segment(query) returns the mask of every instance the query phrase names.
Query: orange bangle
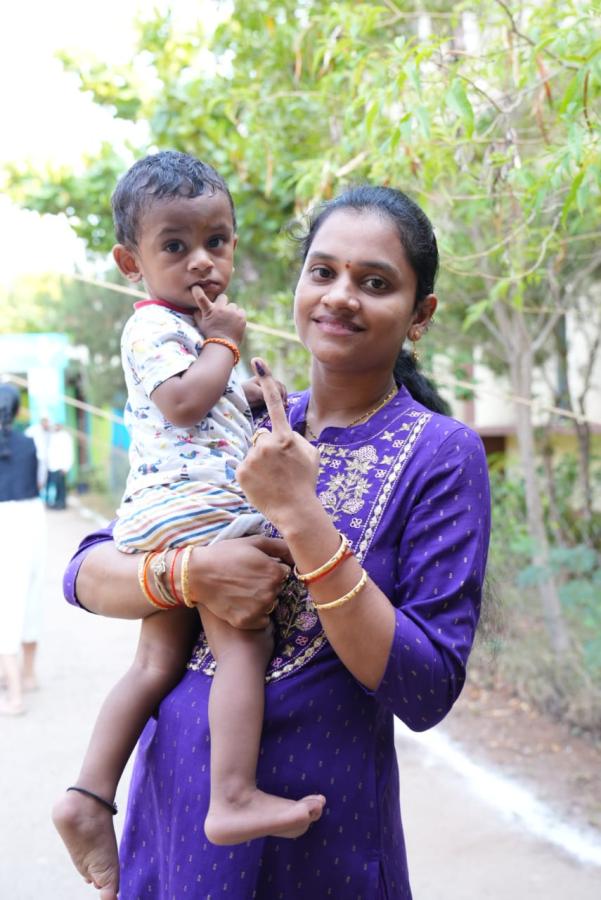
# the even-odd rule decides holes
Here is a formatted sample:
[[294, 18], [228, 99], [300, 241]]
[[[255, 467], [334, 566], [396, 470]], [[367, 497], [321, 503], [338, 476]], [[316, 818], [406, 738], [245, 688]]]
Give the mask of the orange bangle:
[[342, 556], [329, 568], [325, 571], [318, 575], [312, 578], [308, 582], [305, 578], [305, 583], [309, 584], [313, 584], [326, 576], [330, 574], [340, 565], [347, 559], [353, 555], [353, 552], [349, 547]]
[[203, 346], [209, 343], [213, 343], [222, 345], [228, 348], [234, 354], [234, 367], [240, 362], [240, 351], [235, 343], [226, 339], [217, 337], [209, 337], [204, 340]]
[[345, 535], [340, 534], [340, 544], [337, 550], [331, 558], [318, 568], [306, 574], [301, 574], [295, 566], [293, 571], [298, 580], [305, 584], [309, 584], [323, 577], [331, 572], [347, 558], [352, 554], [349, 541]]

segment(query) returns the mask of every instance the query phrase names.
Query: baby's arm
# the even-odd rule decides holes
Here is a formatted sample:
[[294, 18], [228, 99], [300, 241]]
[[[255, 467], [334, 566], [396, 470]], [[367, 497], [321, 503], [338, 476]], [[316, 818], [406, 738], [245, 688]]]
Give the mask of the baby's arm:
[[[235, 360], [232, 350], [226, 345], [218, 343], [207, 343], [198, 357], [184, 372], [167, 379], [152, 391], [151, 399], [170, 422], [179, 427], [190, 427], [199, 423], [215, 405], [225, 391]], [[195, 320], [205, 339], [213, 337], [225, 340], [238, 347], [243, 338], [246, 325], [245, 313], [235, 304], [229, 303], [225, 294], [220, 294], [212, 304], [199, 287], [195, 298], [200, 306]]]

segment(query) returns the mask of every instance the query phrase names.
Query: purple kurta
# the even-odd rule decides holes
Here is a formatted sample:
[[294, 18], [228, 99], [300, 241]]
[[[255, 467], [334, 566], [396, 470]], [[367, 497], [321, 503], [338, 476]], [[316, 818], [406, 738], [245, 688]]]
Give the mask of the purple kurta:
[[[376, 692], [365, 690], [344, 667], [327, 642], [309, 598], [297, 583], [291, 583], [278, 604], [276, 649], [266, 676], [266, 706], [257, 784], [264, 790], [295, 799], [310, 793], [323, 793], [328, 801], [322, 818], [297, 840], [268, 838], [233, 847], [217, 847], [208, 842], [202, 829], [209, 798], [209, 732], [206, 712], [214, 662], [202, 637], [181, 682], [161, 704], [158, 719], [148, 723], [139, 744], [121, 850], [121, 900], [153, 897], [162, 900], [229, 898], [233, 900], [271, 900], [411, 898], [400, 812], [398, 775], [393, 736], [393, 713], [415, 731], [430, 728], [444, 717], [460, 693], [478, 619], [490, 526], [490, 502], [485, 454], [479, 437], [459, 422], [426, 410], [403, 390], [367, 422], [349, 429], [327, 428], [320, 437], [321, 461], [318, 491], [322, 503], [370, 575], [396, 607], [396, 631], [385, 674]], [[76, 603], [74, 580], [86, 550], [111, 534], [103, 531], [87, 540], [64, 576], [67, 600]], [[303, 429], [309, 392], [291, 396], [288, 416], [294, 429]]]

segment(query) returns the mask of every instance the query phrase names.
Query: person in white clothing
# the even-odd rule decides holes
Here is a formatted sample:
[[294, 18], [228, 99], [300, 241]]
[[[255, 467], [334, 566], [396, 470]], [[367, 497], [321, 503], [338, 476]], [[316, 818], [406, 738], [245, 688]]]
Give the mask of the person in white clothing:
[[12, 429], [13, 422], [19, 407], [19, 393], [13, 385], [0, 383], [0, 532], [2, 536], [0, 563], [3, 574], [3, 587], [0, 593], [0, 667], [6, 686], [6, 696], [0, 700], [0, 715], [19, 715], [24, 712], [23, 691], [36, 688], [35, 660], [41, 621], [42, 584], [45, 549], [45, 520], [43, 504], [39, 496], [38, 465], [34, 440]]
[[31, 425], [25, 430], [25, 435], [32, 438], [35, 444], [38, 462], [39, 478], [39, 482], [45, 489], [48, 473], [48, 453], [51, 436], [53, 432], [53, 427], [49, 417], [45, 415], [41, 417], [39, 422]]
[[70, 435], [63, 425], [57, 423], [51, 433], [48, 445], [48, 454], [47, 458], [48, 472], [46, 487], [47, 506], [57, 510], [66, 508], [66, 497], [67, 487], [66, 482], [67, 476], [74, 463], [74, 454], [73, 441]]

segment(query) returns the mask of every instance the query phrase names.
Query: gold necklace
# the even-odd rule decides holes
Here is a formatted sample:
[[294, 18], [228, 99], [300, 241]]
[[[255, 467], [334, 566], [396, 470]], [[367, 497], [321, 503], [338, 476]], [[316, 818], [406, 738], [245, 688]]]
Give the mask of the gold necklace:
[[[344, 427], [346, 429], [353, 427], [366, 421], [374, 415], [381, 409], [395, 396], [398, 391], [398, 386], [395, 384], [388, 392], [381, 401], [380, 401], [373, 407], [353, 420]], [[305, 421], [305, 434], [312, 440], [319, 440], [318, 436], [314, 433], [309, 424], [308, 417]]]

